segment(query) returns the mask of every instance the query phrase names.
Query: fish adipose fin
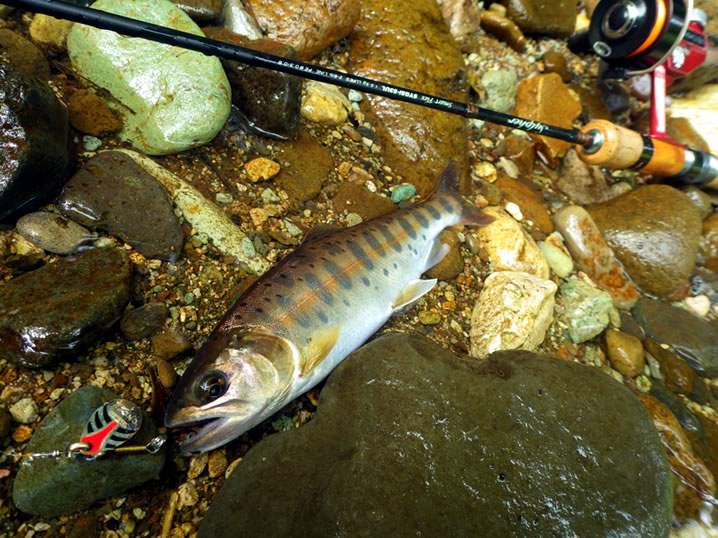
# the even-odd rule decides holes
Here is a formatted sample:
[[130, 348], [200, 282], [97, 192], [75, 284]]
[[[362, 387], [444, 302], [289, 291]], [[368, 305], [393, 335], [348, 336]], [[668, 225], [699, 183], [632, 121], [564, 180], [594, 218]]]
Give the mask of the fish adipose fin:
[[309, 343], [303, 352], [303, 365], [300, 376], [303, 377], [312, 372], [329, 354], [334, 347], [339, 337], [341, 326], [329, 327], [331, 328], [320, 329], [312, 333]]
[[486, 214], [474, 205], [468, 202], [462, 198], [459, 192], [459, 182], [457, 164], [452, 159], [440, 175], [434, 195], [448, 194], [454, 197], [461, 205], [461, 220], [458, 224], [465, 224], [481, 226], [490, 224], [495, 219]]
[[437, 283], [437, 279], [430, 279], [426, 280], [416, 279], [409, 282], [400, 293], [392, 305], [393, 312], [395, 313], [400, 312], [409, 307], [421, 297], [430, 291], [435, 285]]

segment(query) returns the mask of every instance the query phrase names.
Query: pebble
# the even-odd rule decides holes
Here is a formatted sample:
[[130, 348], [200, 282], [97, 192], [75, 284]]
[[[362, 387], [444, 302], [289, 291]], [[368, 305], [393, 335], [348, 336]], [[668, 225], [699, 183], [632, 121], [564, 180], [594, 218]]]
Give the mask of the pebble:
[[251, 208], [249, 211], [250, 217], [254, 225], [258, 227], [265, 223], [268, 219], [268, 216], [266, 210], [262, 208]]
[[36, 14], [33, 18], [28, 29], [31, 38], [36, 44], [59, 51], [65, 50], [67, 37], [73, 22], [68, 20], [59, 19], [43, 14]]
[[151, 338], [153, 353], [161, 359], [170, 360], [190, 350], [192, 346], [190, 342], [184, 334], [172, 329], [164, 329], [154, 333]]
[[280, 165], [270, 159], [259, 157], [248, 162], [244, 165], [244, 169], [247, 174], [248, 179], [253, 182], [265, 181], [271, 179], [279, 173], [280, 169]]
[[243, 237], [241, 243], [241, 247], [245, 256], [248, 258], [253, 258], [257, 256], [257, 252], [255, 247], [252, 241], [247, 237]]
[[391, 198], [392, 202], [396, 204], [401, 203], [399, 202], [410, 200], [416, 193], [416, 188], [411, 184], [404, 183], [395, 187], [392, 191]]
[[486, 161], [482, 161], [474, 167], [474, 172], [476, 176], [490, 183], [496, 182], [498, 175], [495, 166], [491, 163]]
[[506, 42], [515, 51], [521, 53], [526, 49], [527, 43], [526, 38], [521, 30], [514, 22], [497, 11], [491, 9], [482, 11], [480, 17], [480, 26], [487, 32]]
[[228, 467], [228, 460], [224, 448], [219, 450], [215, 450], [209, 453], [208, 464], [208, 473], [211, 478], [215, 478], [224, 474]]
[[215, 198], [218, 202], [224, 204], [228, 204], [232, 202], [233, 201], [233, 197], [230, 193], [219, 192], [215, 194]]
[[193, 479], [198, 478], [204, 471], [207, 466], [209, 454], [205, 452], [206, 453], [195, 454], [190, 457], [187, 473], [187, 479]]
[[[122, 126], [121, 122], [107, 104], [99, 97], [96, 94], [84, 89], [78, 89], [71, 96], [68, 103], [68, 111], [70, 124], [80, 132], [97, 137], [118, 131]], [[98, 144], [102, 142], [99, 139], [95, 138]], [[86, 148], [90, 151], [94, 151], [94, 149]]]
[[564, 279], [574, 271], [574, 266], [572, 258], [563, 250], [553, 244], [543, 241], [539, 241], [537, 245], [541, 251], [554, 274]]
[[307, 120], [325, 125], [334, 126], [343, 124], [347, 119], [348, 115], [348, 111], [351, 107], [351, 103], [338, 87], [325, 83], [313, 81], [305, 81], [305, 93], [302, 99], [301, 110], [301, 115]]
[[495, 111], [505, 113], [510, 111], [514, 107], [518, 81], [518, 76], [514, 71], [502, 70], [489, 70], [481, 78], [481, 82], [482, 88], [487, 92], [487, 98], [483, 104], [485, 107]]
[[555, 73], [559, 74], [564, 82], [568, 82], [571, 78], [571, 75], [568, 69], [566, 58], [556, 51], [550, 50], [545, 53], [543, 60], [546, 73]]
[[362, 217], [359, 214], [351, 212], [353, 213], [348, 213], [346, 218], [347, 226], [350, 227], [354, 226], [361, 223], [363, 221]]
[[96, 238], [96, 234], [92, 233], [84, 227], [58, 214], [46, 212], [33, 212], [25, 215], [19, 219], [16, 225], [17, 232], [30, 242], [49, 252], [66, 255], [74, 252], [82, 246], [86, 245]]
[[39, 409], [33, 398], [23, 398], [11, 406], [10, 405], [9, 411], [14, 421], [21, 424], [31, 424], [35, 422], [39, 415]]
[[124, 336], [130, 340], [139, 340], [148, 336], [163, 326], [168, 314], [168, 308], [163, 302], [151, 302], [127, 311], [123, 315], [120, 321], [120, 328]]
[[625, 274], [622, 268], [618, 264], [612, 251], [606, 243], [598, 227], [586, 210], [579, 206], [567, 206], [555, 214], [553, 218], [556, 228], [564, 237], [566, 245], [578, 267], [583, 271], [601, 288], [608, 292], [613, 299], [615, 306], [619, 308], [629, 308], [635, 304], [639, 296], [638, 291]]
[[171, 388], [175, 385], [177, 380], [177, 376], [176, 372], [174, 368], [166, 359], [158, 358], [156, 362], [157, 372], [159, 380], [163, 387], [167, 388]]
[[709, 298], [705, 295], [699, 295], [692, 297], [687, 297], [682, 301], [689, 311], [699, 317], [703, 317], [707, 316], [710, 311], [711, 307], [711, 302]]
[[418, 313], [419, 322], [424, 325], [438, 325], [441, 321], [441, 315], [439, 312], [432, 310], [427, 311], [423, 310]]
[[102, 140], [94, 136], [89, 135], [85, 135], [82, 139], [85, 150], [91, 152], [99, 149], [102, 144]]
[[529, 273], [540, 279], [545, 280], [550, 276], [550, 269], [544, 257], [533, 238], [528, 234], [520, 224], [500, 208], [488, 207], [483, 211], [496, 219], [493, 222], [478, 229], [478, 234], [481, 245], [486, 251], [494, 271], [515, 271]]
[[199, 500], [199, 495], [195, 486], [191, 480], [179, 486], [178, 491], [178, 505], [180, 508], [187, 507], [191, 507], [197, 504]]
[[261, 197], [262, 201], [266, 204], [271, 204], [280, 203], [281, 199], [273, 190], [269, 188], [265, 188], [262, 192]]
[[624, 333], [617, 329], [610, 329], [605, 334], [605, 338], [607, 353], [609, 359], [613, 367], [622, 374], [629, 377], [634, 377], [642, 373], [645, 362], [643, 348], [641, 341], [637, 338], [628, 334]]
[[568, 335], [574, 343], [580, 343], [591, 339], [600, 334], [610, 324], [620, 326], [620, 317], [612, 302], [611, 297], [608, 293], [597, 288], [578, 278], [573, 277], [560, 287], [560, 296], [563, 302], [563, 309], [560, 318], [567, 327]]
[[533, 351], [543, 342], [547, 330], [553, 319], [554, 298], [557, 288], [556, 284], [549, 280], [541, 279], [527, 273], [504, 271], [493, 273], [486, 278], [484, 286], [472, 312], [470, 336], [471, 340], [470, 356], [483, 359], [495, 351], [509, 349], [522, 349]]

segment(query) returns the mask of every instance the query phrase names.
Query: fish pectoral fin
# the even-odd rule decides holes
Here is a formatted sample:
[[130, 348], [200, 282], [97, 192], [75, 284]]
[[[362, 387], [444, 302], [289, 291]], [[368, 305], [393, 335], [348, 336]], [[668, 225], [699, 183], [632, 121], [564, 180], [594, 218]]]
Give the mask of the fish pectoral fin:
[[341, 326], [329, 327], [331, 328], [320, 329], [312, 333], [309, 343], [303, 352], [303, 364], [300, 376], [303, 377], [312, 372], [328, 355], [334, 347], [339, 337]]
[[437, 238], [433, 245], [425, 264], [425, 271], [433, 267], [441, 261], [448, 253], [450, 249], [449, 244], [442, 242]]
[[437, 282], [437, 279], [432, 279], [426, 280], [416, 279], [409, 282], [400, 293], [392, 305], [393, 312], [401, 311], [407, 308], [432, 289]]

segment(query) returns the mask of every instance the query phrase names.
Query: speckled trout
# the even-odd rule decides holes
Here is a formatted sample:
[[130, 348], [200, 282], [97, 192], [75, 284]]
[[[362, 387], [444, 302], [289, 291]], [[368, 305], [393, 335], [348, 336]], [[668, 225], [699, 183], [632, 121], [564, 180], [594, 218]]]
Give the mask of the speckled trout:
[[344, 358], [361, 345], [385, 323], [392, 314], [401, 313], [434, 287], [436, 279], [420, 279], [421, 275], [446, 255], [449, 247], [436, 239], [444, 228], [459, 224], [483, 225], [491, 222], [491, 218], [461, 198], [457, 191], [456, 165], [450, 164], [441, 175], [437, 189], [425, 202], [366, 221], [347, 230], [317, 226], [308, 232], [302, 244], [256, 281], [237, 299], [197, 353], [178, 383], [167, 410], [166, 423], [169, 427], [191, 427], [195, 430], [186, 436], [181, 449], [186, 453], [204, 452], [223, 445], [259, 423], [325, 378]]

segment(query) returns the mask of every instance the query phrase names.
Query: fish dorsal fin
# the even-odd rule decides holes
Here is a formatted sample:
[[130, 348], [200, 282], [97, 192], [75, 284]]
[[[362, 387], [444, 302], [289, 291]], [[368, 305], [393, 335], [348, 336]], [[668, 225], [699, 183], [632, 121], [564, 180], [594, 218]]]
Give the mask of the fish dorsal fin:
[[307, 345], [303, 352], [303, 364], [300, 376], [303, 377], [312, 372], [329, 354], [336, 344], [338, 339], [341, 327], [336, 325], [335, 327], [325, 328], [314, 331], [310, 337], [310, 341]]
[[301, 244], [324, 237], [338, 231], [343, 228], [333, 225], [329, 224], [317, 224], [310, 229], [305, 235]]
[[438, 180], [435, 192], [440, 193], [447, 193], [452, 194], [457, 193], [459, 184], [458, 171], [456, 162], [452, 159], [442, 172]]
[[426, 280], [416, 279], [409, 282], [403, 289], [392, 305], [392, 308], [394, 312], [403, 310], [407, 308], [421, 297], [430, 291], [437, 282], [437, 279], [432, 279]]

